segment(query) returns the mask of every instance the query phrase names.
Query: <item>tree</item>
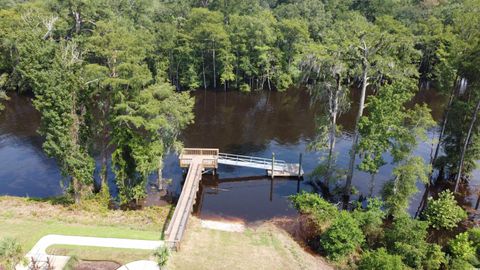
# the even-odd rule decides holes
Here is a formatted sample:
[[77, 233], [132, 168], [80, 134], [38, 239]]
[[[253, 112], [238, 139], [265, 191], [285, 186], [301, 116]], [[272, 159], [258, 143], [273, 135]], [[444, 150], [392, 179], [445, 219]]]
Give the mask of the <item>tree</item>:
[[166, 83], [152, 85], [142, 90], [132, 99], [117, 104], [114, 108], [115, 112], [113, 136], [113, 143], [118, 146], [112, 155], [112, 162], [116, 165], [115, 169], [117, 186], [119, 187], [121, 203], [128, 203], [133, 200], [137, 201], [145, 196], [145, 188], [149, 175], [157, 168], [161, 170], [163, 155], [172, 149], [179, 149], [178, 134], [184, 127], [193, 121], [193, 101], [187, 93], [179, 94], [175, 93], [173, 87]]
[[424, 183], [428, 183], [428, 175], [430, 171], [430, 166], [425, 163], [421, 157], [410, 157], [394, 169], [393, 172], [394, 179], [391, 181], [385, 184], [383, 192], [385, 203], [388, 213], [394, 216], [400, 216], [405, 213], [411, 196], [417, 192], [418, 190], [416, 186], [417, 181]]
[[449, 241], [448, 246], [449, 251], [453, 258], [465, 261], [470, 262], [476, 258], [476, 250], [474, 246], [473, 248], [473, 242], [469, 240], [469, 238], [468, 233], [464, 232], [459, 234], [453, 239]]
[[317, 125], [319, 125], [315, 140], [311, 143], [310, 148], [316, 150], [328, 149], [328, 153], [325, 171], [322, 175], [325, 177], [325, 185], [328, 186], [332, 177], [335, 160], [335, 155], [334, 151], [338, 127], [337, 122], [338, 117], [348, 109], [347, 94], [348, 94], [347, 71], [341, 55], [343, 53], [332, 43], [331, 47], [314, 45], [307, 47], [304, 58], [301, 63], [302, 76], [302, 80], [306, 85], [312, 98], [312, 103], [324, 102], [326, 105], [324, 109], [327, 113], [326, 125], [324, 127], [322, 121], [318, 121]]
[[427, 208], [424, 210], [423, 215], [425, 218], [434, 229], [443, 229], [450, 230], [457, 227], [458, 223], [466, 218], [467, 218], [467, 214], [457, 203], [453, 194], [447, 190], [440, 193], [438, 199], [434, 200], [431, 196], [428, 200]]
[[360, 137], [359, 126], [360, 121], [363, 115], [367, 88], [371, 83], [373, 87], [381, 85], [394, 81], [400, 81], [405, 84], [412, 84], [412, 79], [418, 75], [413, 64], [414, 60], [418, 56], [418, 52], [413, 48], [413, 35], [406, 27], [397, 21], [390, 17], [383, 17], [378, 19], [375, 25], [368, 22], [362, 17], [357, 15], [352, 17], [347, 25], [356, 27], [353, 29], [346, 30], [351, 34], [345, 38], [341, 45], [351, 49], [350, 67], [355, 70], [361, 83], [359, 109], [356, 117], [354, 134], [352, 141], [352, 147], [350, 151], [350, 158], [345, 189], [345, 194], [347, 197], [350, 193], [358, 145]]
[[353, 218], [351, 214], [345, 211], [341, 211], [334, 221], [332, 225], [321, 237], [320, 242], [320, 246], [329, 259], [336, 261], [340, 260], [354, 251], [364, 242], [364, 236], [356, 219]]
[[428, 222], [416, 220], [411, 218], [407, 215], [403, 215], [397, 217], [394, 221], [391, 228], [385, 231], [385, 239], [388, 251], [393, 254], [401, 256], [405, 264], [413, 268], [421, 268], [427, 256], [428, 245], [426, 242]]
[[402, 82], [394, 82], [394, 83], [380, 87], [377, 95], [369, 97], [367, 104], [369, 113], [361, 118], [359, 124], [359, 131], [361, 138], [358, 147], [358, 151], [363, 158], [361, 162], [358, 166], [360, 170], [370, 173], [371, 177], [371, 182], [370, 197], [373, 193], [374, 183], [374, 177], [378, 172], [379, 168], [386, 163], [383, 156], [384, 153], [388, 152], [393, 156], [392, 163], [398, 163], [407, 157], [414, 149], [417, 145], [417, 139], [426, 139], [427, 129], [434, 126], [435, 123], [431, 117], [429, 109], [425, 106], [416, 106], [412, 109], [408, 109], [404, 106], [413, 96], [413, 89]]
[[115, 106], [125, 100], [134, 97], [138, 90], [152, 81], [152, 76], [145, 62], [147, 52], [151, 50], [150, 40], [145, 30], [136, 30], [130, 22], [121, 18], [110, 21], [98, 21], [94, 32], [88, 39], [87, 47], [88, 51], [87, 57], [92, 63], [85, 66], [86, 81], [89, 88], [90, 110], [100, 112], [92, 118], [92, 127], [97, 135], [100, 142], [101, 162], [101, 184], [106, 184], [107, 175], [108, 153], [109, 144], [114, 138], [112, 121], [115, 117]]
[[381, 269], [402, 270], [407, 269], [407, 267], [403, 264], [401, 256], [388, 254], [385, 248], [380, 248], [373, 251], [367, 251], [363, 254], [358, 267], [359, 270], [374, 270]]
[[36, 80], [34, 106], [42, 113], [40, 132], [46, 139], [43, 145], [44, 151], [50, 156], [56, 158], [64, 176], [70, 179], [70, 188], [74, 194], [75, 202], [79, 203], [82, 197], [91, 193], [93, 185], [93, 179], [94, 161], [87, 151], [85, 137], [82, 137], [86, 107], [81, 97], [84, 95], [82, 83], [79, 79], [80, 69], [79, 70], [80, 55], [74, 42], [66, 42], [56, 51], [52, 65], [49, 69], [38, 71], [34, 76]]

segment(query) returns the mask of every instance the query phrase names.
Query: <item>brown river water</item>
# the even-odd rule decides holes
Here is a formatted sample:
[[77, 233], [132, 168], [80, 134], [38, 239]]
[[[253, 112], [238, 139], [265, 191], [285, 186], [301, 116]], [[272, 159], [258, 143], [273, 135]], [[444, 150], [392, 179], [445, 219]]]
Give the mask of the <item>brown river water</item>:
[[[244, 94], [234, 91], [207, 91], [199, 90], [193, 93], [196, 99], [195, 108], [195, 122], [182, 133], [181, 137], [186, 147], [219, 148], [221, 152], [270, 158], [274, 151], [276, 158], [291, 162], [298, 162], [299, 153], [303, 153], [303, 166], [306, 176], [304, 180], [276, 178], [273, 181], [261, 170], [220, 165], [217, 176], [204, 175], [195, 206], [194, 213], [203, 218], [241, 219], [250, 222], [285, 216], [295, 216], [296, 212], [289, 204], [288, 196], [303, 190], [313, 190], [308, 181], [309, 175], [319, 162], [322, 153], [307, 151], [306, 146], [315, 137], [315, 115], [322, 114], [321, 105], [311, 106], [308, 92], [298, 89], [292, 89], [283, 93], [266, 91]], [[44, 154], [41, 147], [42, 139], [36, 132], [40, 117], [38, 112], [31, 105], [30, 98], [13, 94], [0, 118], [0, 195], [8, 195], [38, 197], [56, 196], [62, 193], [61, 183], [62, 178], [55, 161]], [[346, 168], [348, 163], [348, 152], [351, 146], [351, 136], [355, 118], [357, 97], [353, 95], [354, 104], [349, 112], [341, 116], [339, 120], [343, 130], [337, 141], [338, 162], [339, 166]], [[172, 179], [170, 189], [171, 193], [178, 195], [181, 189], [183, 177], [176, 154], [170, 154], [165, 159], [164, 177]], [[430, 90], [421, 90], [414, 99], [416, 103], [426, 102], [430, 107], [435, 120], [440, 121], [445, 99]], [[360, 195], [368, 195], [370, 191], [370, 175], [356, 171], [353, 182]], [[374, 194], [379, 194], [384, 183], [391, 178], [392, 165], [388, 164], [382, 167], [376, 178]], [[420, 142], [414, 154], [424, 157], [428, 162], [431, 150], [431, 142]], [[423, 184], [418, 183], [420, 191], [412, 200], [410, 213], [414, 213], [422, 197]], [[472, 189], [465, 197], [465, 204], [474, 204], [477, 198]], [[111, 193], [115, 195], [114, 175], [110, 173], [109, 181]], [[477, 187], [479, 174], [476, 170], [470, 186]], [[437, 136], [435, 128], [428, 133], [430, 137]]]

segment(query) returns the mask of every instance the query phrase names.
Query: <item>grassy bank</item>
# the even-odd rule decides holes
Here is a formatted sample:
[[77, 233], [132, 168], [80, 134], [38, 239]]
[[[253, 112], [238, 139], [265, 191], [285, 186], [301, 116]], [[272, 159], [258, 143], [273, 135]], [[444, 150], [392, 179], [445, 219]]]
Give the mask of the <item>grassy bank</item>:
[[248, 228], [244, 233], [226, 232], [202, 228], [198, 219], [192, 218], [189, 222], [189, 227], [182, 242], [180, 252], [173, 253], [168, 264], [168, 269], [183, 270], [194, 269], [212, 269], [333, 269], [319, 257], [308, 253], [293, 240], [289, 234], [272, 224], [265, 223], [257, 227]]
[[94, 247], [84, 247], [64, 245], [53, 245], [48, 248], [47, 251], [48, 254], [57, 255], [70, 256], [78, 258], [89, 261], [112, 261], [116, 262], [120, 264], [125, 264], [133, 261], [153, 259], [153, 252], [149, 250], [127, 249], [110, 248]]
[[88, 236], [125, 238], [151, 240], [159, 240], [167, 216], [169, 211], [169, 207], [154, 207], [136, 211], [128, 211], [100, 210], [85, 206], [81, 208], [75, 206], [54, 204], [50, 201], [40, 201], [24, 198], [2, 196], [0, 199], [0, 238], [5, 237], [15, 237], [22, 245], [27, 252], [42, 236], [49, 234], [58, 234]]

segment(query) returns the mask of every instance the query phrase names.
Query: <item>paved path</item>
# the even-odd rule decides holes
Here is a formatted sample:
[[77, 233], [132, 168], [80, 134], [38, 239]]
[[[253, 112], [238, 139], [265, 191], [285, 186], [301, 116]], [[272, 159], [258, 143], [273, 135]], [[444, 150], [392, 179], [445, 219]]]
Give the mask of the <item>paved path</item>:
[[[27, 254], [26, 256], [30, 262], [32, 257], [41, 262], [46, 262], [47, 259], [54, 263], [54, 269], [62, 269], [69, 260], [68, 256], [47, 255], [46, 249], [50, 246], [55, 245], [66, 245], [87, 246], [102, 247], [119, 248], [134, 249], [153, 250], [165, 244], [163, 241], [142, 240], [111, 238], [89, 237], [58, 235], [46, 235], [40, 239], [32, 249]], [[138, 268], [129, 267], [130, 270], [137, 269], [142, 269]], [[25, 268], [17, 267], [17, 269], [29, 269]]]

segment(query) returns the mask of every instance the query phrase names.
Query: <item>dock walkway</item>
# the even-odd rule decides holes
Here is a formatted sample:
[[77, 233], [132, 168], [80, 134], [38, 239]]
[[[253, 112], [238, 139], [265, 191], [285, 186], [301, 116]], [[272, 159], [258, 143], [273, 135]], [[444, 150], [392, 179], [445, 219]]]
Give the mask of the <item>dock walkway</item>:
[[303, 170], [300, 164], [291, 164], [284, 161], [280, 160], [222, 153], [219, 153], [219, 149], [189, 148], [184, 148], [179, 157], [180, 167], [184, 168], [188, 168], [188, 173], [173, 215], [165, 233], [165, 238], [167, 245], [173, 249], [179, 250], [181, 240], [187, 225], [189, 217], [195, 203], [196, 197], [199, 187], [199, 183], [202, 178], [202, 173], [207, 169], [213, 169], [214, 171], [218, 168], [218, 164], [264, 169], [269, 176], [290, 177], [299, 177], [303, 176]]

